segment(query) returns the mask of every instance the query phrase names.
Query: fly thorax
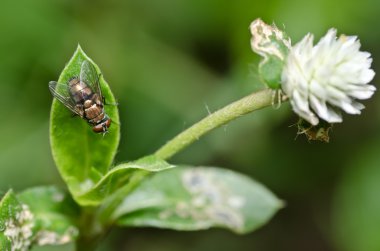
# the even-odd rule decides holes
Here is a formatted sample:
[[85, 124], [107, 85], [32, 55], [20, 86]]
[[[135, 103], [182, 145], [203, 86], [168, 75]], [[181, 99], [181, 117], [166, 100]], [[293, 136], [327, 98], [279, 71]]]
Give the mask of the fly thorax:
[[68, 84], [70, 88], [72, 88], [80, 83], [80, 80], [78, 78], [74, 77], [75, 78], [70, 79]]
[[87, 100], [92, 98], [93, 92], [85, 82], [81, 81], [77, 78], [74, 78], [69, 81], [69, 86], [70, 94], [74, 101], [78, 104], [82, 104]]
[[82, 89], [81, 90], [82, 95], [84, 99], [84, 100], [91, 99], [93, 94], [93, 91], [87, 86], [86, 86]]
[[86, 84], [82, 82], [77, 78], [74, 78], [69, 81], [69, 87], [71, 94], [74, 94], [78, 92], [87, 86], [86, 85]]

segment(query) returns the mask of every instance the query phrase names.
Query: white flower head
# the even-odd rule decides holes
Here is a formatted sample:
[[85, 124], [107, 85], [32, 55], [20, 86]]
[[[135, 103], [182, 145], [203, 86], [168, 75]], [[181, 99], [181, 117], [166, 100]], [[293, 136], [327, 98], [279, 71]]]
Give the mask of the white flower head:
[[282, 89], [289, 98], [294, 111], [301, 117], [313, 125], [317, 125], [320, 118], [330, 123], [342, 122], [341, 109], [349, 114], [359, 114], [364, 106], [356, 100], [369, 99], [377, 88], [367, 84], [373, 79], [375, 72], [370, 68], [372, 63], [371, 54], [367, 52], [360, 51], [360, 43], [356, 36], [348, 36], [342, 35], [337, 39], [335, 29], [330, 29], [324, 37], [313, 47], [313, 35], [309, 34], [307, 35], [289, 51], [281, 77]]

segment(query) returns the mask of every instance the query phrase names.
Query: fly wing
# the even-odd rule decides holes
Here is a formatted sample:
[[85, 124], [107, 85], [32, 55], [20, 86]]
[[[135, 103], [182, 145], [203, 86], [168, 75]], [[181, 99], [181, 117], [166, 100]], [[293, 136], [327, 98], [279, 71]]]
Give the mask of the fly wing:
[[53, 81], [49, 82], [49, 89], [53, 96], [63, 104], [74, 113], [82, 117], [83, 117], [83, 111], [82, 113], [80, 109], [78, 109], [75, 103], [70, 96], [68, 86], [67, 84], [63, 84], [55, 82], [56, 81]]
[[81, 81], [87, 84], [93, 91], [99, 95], [99, 97], [103, 98], [100, 85], [99, 78], [100, 74], [98, 74], [93, 64], [87, 60], [84, 60], [81, 66], [80, 77], [80, 81]]

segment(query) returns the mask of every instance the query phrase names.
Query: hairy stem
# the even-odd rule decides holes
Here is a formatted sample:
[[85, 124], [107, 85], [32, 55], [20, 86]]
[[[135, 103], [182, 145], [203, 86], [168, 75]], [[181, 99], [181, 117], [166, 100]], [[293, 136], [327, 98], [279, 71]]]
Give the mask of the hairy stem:
[[80, 231], [80, 235], [76, 242], [76, 251], [91, 251], [95, 250], [98, 245], [99, 241], [103, 238], [108, 229], [101, 225], [98, 220], [96, 214], [96, 209], [89, 207], [83, 207], [79, 223]]
[[[251, 112], [271, 105], [273, 98], [273, 91], [269, 89], [266, 89], [252, 94], [232, 103], [213, 113], [179, 134], [155, 152], [156, 156], [162, 159], [168, 159], [195, 141], [208, 132], [225, 124], [241, 116]], [[114, 194], [97, 210], [96, 217], [98, 219], [101, 226], [113, 225], [113, 222], [109, 222], [110, 216], [117, 206], [121, 203], [124, 198], [126, 193], [130, 192], [144, 177], [150, 174], [149, 172], [139, 172], [130, 183]], [[93, 234], [89, 238], [85, 235], [78, 240], [78, 250], [83, 250], [80, 248], [88, 248], [92, 249], [91, 245], [98, 240], [101, 235]]]
[[239, 100], [232, 103], [213, 113], [176, 136], [155, 152], [155, 155], [163, 159], [168, 159], [195, 141], [208, 132], [229, 122], [241, 116], [251, 112], [265, 107], [271, 105], [272, 101], [272, 95], [273, 91], [269, 89], [266, 89], [261, 91], [253, 93]]

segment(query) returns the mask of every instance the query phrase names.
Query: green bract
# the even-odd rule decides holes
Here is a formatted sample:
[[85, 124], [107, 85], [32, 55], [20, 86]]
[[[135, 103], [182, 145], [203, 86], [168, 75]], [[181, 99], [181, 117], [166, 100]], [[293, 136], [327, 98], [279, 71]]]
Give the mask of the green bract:
[[269, 88], [277, 90], [281, 88], [281, 78], [282, 70], [284, 66], [284, 62], [278, 58], [273, 56], [269, 56], [266, 60], [262, 60], [262, 62], [259, 66], [259, 73], [261, 77], [261, 78], [264, 82]]
[[250, 26], [250, 30], [252, 35], [251, 42], [251, 46], [253, 51], [263, 57], [259, 65], [259, 72], [262, 79], [269, 88], [277, 90], [281, 88], [281, 77], [284, 64], [286, 58], [289, 50], [291, 46], [290, 40], [284, 32], [280, 30], [274, 25], [268, 25], [260, 19], [257, 19], [252, 22]]
[[[105, 135], [97, 134], [92, 131], [90, 126], [84, 120], [79, 117], [73, 117], [73, 113], [55, 98], [52, 105], [50, 120], [50, 137], [53, 156], [61, 175], [67, 184], [75, 199], [92, 188], [96, 184], [97, 184], [108, 171], [111, 164], [116, 153], [119, 141], [120, 135], [119, 129], [120, 125], [117, 106], [111, 105], [106, 105], [105, 110], [112, 120], [114, 122], [109, 129], [109, 133]], [[86, 59], [94, 65], [98, 73], [101, 73], [98, 67], [82, 50], [79, 45], [76, 51], [60, 75], [58, 83], [66, 83], [71, 78], [79, 75], [82, 62]], [[107, 103], [116, 103], [115, 99], [108, 85], [105, 81], [103, 77], [100, 77], [100, 85], [104, 96]]]

